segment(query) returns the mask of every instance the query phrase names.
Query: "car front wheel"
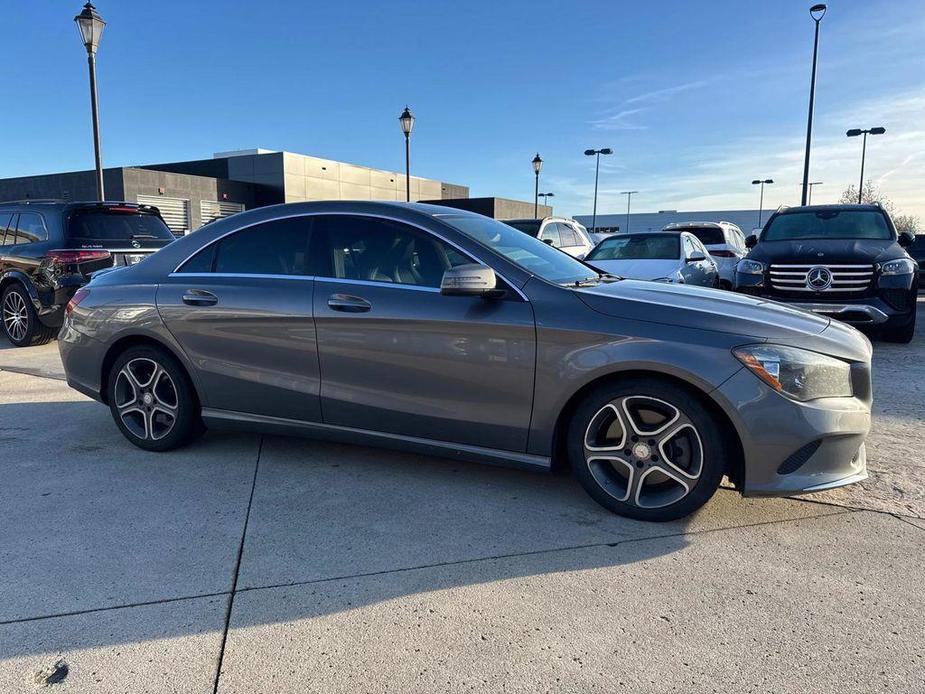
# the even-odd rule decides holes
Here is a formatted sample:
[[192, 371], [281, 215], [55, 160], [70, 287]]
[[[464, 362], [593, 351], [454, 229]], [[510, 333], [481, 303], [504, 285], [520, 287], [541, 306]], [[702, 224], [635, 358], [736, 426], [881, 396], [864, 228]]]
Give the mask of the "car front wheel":
[[693, 392], [672, 383], [631, 377], [625, 381], [601, 387], [591, 392], [575, 413], [568, 434], [568, 449], [572, 469], [585, 490], [599, 503], [615, 513], [640, 520], [669, 521], [689, 515], [708, 501], [716, 491], [726, 469], [727, 451], [715, 419]]
[[141, 448], [151, 451], [165, 451], [180, 447], [194, 440], [204, 430], [198, 400], [188, 376], [177, 360], [164, 350], [155, 347], [139, 346], [127, 350], [117, 358], [110, 371], [107, 383], [107, 395], [112, 415], [119, 429], [130, 442]]

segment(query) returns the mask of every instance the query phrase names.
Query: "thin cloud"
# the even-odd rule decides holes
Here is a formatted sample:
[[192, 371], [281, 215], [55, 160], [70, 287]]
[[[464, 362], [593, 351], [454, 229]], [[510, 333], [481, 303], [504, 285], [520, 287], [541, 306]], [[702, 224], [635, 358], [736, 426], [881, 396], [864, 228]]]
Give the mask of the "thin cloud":
[[648, 109], [640, 108], [633, 109], [625, 109], [611, 115], [589, 122], [593, 127], [600, 130], [643, 130], [648, 128], [646, 126], [634, 121], [633, 116], [644, 112]]
[[674, 96], [681, 93], [701, 88], [708, 85], [710, 81], [704, 80], [699, 80], [647, 92], [625, 100], [625, 104], [650, 103], [661, 103], [669, 100]]

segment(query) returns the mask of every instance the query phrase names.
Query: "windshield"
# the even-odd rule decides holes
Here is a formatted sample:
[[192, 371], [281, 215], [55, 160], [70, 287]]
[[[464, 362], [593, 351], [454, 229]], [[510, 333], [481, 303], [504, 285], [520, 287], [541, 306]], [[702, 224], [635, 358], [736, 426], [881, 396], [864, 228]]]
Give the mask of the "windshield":
[[888, 240], [894, 238], [884, 215], [878, 211], [868, 210], [842, 210], [803, 211], [784, 213], [774, 216], [761, 236], [761, 241], [776, 241], [829, 238], [834, 239], [869, 239]]
[[492, 249], [528, 272], [551, 282], [564, 283], [596, 278], [598, 274], [595, 270], [565, 253], [533, 237], [518, 231], [505, 223], [485, 217], [454, 215], [437, 215], [444, 221], [476, 241]]
[[610, 237], [602, 241], [586, 258], [589, 262], [597, 260], [650, 259], [666, 260], [671, 259], [678, 259], [680, 255], [680, 235], [640, 235], [638, 236], [622, 236]]
[[527, 221], [506, 221], [504, 223], [520, 231], [532, 236], [536, 236], [541, 224], [541, 220], [531, 220]]
[[129, 241], [133, 239], [165, 239], [174, 240], [174, 236], [160, 217], [155, 214], [114, 212], [92, 210], [84, 212], [78, 211], [72, 216], [68, 228], [68, 236], [73, 239], [108, 240]]
[[693, 226], [689, 227], [673, 227], [672, 231], [685, 231], [690, 233], [697, 237], [704, 245], [714, 245], [726, 243], [722, 228], [713, 227], [698, 227]]

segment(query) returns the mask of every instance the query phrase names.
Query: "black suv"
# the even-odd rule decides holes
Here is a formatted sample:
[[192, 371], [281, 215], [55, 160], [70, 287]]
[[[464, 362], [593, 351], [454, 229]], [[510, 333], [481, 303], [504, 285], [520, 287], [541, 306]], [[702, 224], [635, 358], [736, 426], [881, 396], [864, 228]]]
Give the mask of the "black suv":
[[825, 205], [782, 208], [771, 216], [758, 236], [750, 235], [745, 241], [751, 252], [736, 267], [736, 291], [784, 302], [841, 320], [861, 328], [875, 329], [888, 341], [909, 342], [914, 335], [919, 268], [903, 247], [910, 247], [915, 237], [907, 232], [897, 233], [887, 212], [880, 205]]
[[90, 202], [34, 201], [0, 203], [0, 315], [3, 332], [15, 346], [43, 345], [55, 336], [62, 323], [65, 306], [77, 290], [89, 280], [89, 273], [115, 265], [131, 265], [175, 239], [155, 207], [116, 202]]

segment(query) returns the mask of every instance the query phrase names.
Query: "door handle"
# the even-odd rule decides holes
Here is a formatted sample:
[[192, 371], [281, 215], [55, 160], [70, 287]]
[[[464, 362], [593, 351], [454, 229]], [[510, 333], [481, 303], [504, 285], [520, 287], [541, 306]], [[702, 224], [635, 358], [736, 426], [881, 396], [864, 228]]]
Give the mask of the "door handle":
[[328, 306], [333, 310], [352, 313], [367, 312], [371, 309], [371, 303], [361, 297], [344, 294], [332, 294], [328, 300]]
[[182, 297], [183, 303], [194, 306], [211, 306], [218, 303], [218, 298], [213, 294], [205, 290], [191, 289], [185, 292]]

